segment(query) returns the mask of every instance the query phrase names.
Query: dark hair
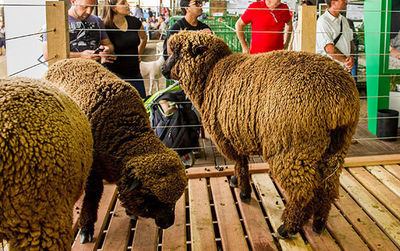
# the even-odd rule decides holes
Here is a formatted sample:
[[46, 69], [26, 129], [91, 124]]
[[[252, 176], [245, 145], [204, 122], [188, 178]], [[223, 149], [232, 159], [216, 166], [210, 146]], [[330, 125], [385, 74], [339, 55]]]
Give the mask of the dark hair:
[[304, 2], [303, 0], [301, 4], [307, 4], [305, 5], [310, 6], [315, 5], [309, 0], [304, 0]]
[[184, 7], [189, 7], [190, 0], [181, 0], [180, 2], [180, 6], [182, 11], [184, 15], [186, 15], [186, 11]]
[[106, 0], [105, 2], [105, 6], [103, 7], [102, 20], [106, 28], [113, 28], [113, 18], [115, 14], [113, 10], [112, 10], [110, 5], [116, 5], [118, 0]]
[[328, 7], [331, 7], [331, 2], [336, 0], [325, 0], [325, 4], [326, 3]]

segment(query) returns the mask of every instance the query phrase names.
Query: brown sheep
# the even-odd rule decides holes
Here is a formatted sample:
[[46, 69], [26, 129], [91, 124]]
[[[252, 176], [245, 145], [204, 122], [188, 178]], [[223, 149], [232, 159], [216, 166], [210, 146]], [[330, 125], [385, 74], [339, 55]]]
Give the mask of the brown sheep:
[[81, 242], [92, 241], [94, 229], [94, 223], [97, 219], [97, 207], [103, 191], [103, 178], [111, 183], [117, 183], [119, 194], [119, 198], [128, 213], [138, 216], [155, 218], [156, 224], [162, 228], [166, 228], [173, 224], [175, 203], [181, 197], [187, 184], [184, 167], [180, 162], [179, 156], [172, 150], [167, 148], [158, 138], [151, 127], [143, 102], [135, 88], [125, 82], [99, 64], [91, 60], [81, 59], [61, 60], [51, 66], [46, 74], [45, 78], [56, 83], [74, 98], [77, 103], [88, 117], [91, 124], [94, 141], [94, 152], [92, 169], [88, 179], [80, 218], [81, 236]]
[[93, 143], [90, 125], [88, 120], [75, 102], [64, 92], [53, 86], [47, 81], [24, 78], [8, 78], [0, 80], [0, 240], [5, 239], [9, 242], [10, 250], [70, 250], [73, 236], [72, 229], [73, 205], [82, 193], [92, 162]]
[[200, 113], [205, 128], [210, 134], [219, 151], [227, 158], [235, 161], [235, 175], [231, 180], [231, 186], [239, 185], [241, 191], [240, 196], [242, 200], [249, 200], [251, 191], [248, 170], [248, 156], [252, 154], [262, 154], [270, 166], [271, 173], [281, 184], [288, 194], [289, 199], [282, 216], [283, 224], [278, 228], [278, 233], [285, 238], [291, 233], [296, 233], [310, 217], [314, 216], [313, 227], [314, 231], [321, 233], [325, 226], [331, 204], [338, 196], [339, 177], [352, 137], [357, 127], [359, 111], [359, 97], [354, 80], [340, 65], [327, 57], [303, 52], [278, 51], [254, 55], [239, 53], [233, 54], [223, 40], [213, 35], [199, 32], [182, 32], [170, 38], [169, 43], [172, 53], [164, 65], [163, 74], [179, 80], [183, 89]]

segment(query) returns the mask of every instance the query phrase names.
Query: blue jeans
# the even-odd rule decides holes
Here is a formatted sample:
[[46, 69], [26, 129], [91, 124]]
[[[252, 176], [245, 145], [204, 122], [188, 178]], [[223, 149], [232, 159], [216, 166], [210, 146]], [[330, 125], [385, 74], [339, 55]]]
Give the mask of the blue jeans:
[[[128, 76], [119, 74], [115, 74], [126, 82], [131, 84], [139, 93], [139, 94], [143, 99], [146, 98], [146, 95], [144, 83], [142, 75], [139, 73], [138, 75], [134, 76]], [[134, 79], [136, 80], [133, 80]]]

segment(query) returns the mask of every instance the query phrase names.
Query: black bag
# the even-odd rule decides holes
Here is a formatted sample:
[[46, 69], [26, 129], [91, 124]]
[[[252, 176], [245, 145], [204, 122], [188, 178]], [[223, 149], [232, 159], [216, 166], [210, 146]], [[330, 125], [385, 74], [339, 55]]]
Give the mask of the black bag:
[[[167, 147], [172, 148], [181, 156], [193, 151], [193, 148], [199, 147], [200, 120], [196, 113], [192, 104], [181, 89], [180, 91], [175, 91], [166, 93], [154, 100], [152, 106], [151, 105], [152, 114], [150, 119], [151, 125], [154, 129], [156, 134]], [[165, 114], [159, 102], [163, 100], [169, 101], [177, 107], [176, 111], [171, 114]]]

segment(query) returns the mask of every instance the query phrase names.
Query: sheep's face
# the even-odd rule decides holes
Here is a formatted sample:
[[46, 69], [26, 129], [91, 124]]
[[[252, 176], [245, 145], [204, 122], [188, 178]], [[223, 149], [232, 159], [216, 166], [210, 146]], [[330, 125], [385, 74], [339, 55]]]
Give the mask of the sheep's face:
[[172, 52], [172, 53], [164, 64], [162, 70], [164, 77], [180, 80], [184, 80], [186, 78], [203, 80], [208, 74], [210, 70], [218, 61], [220, 59], [232, 53], [229, 48], [223, 40], [209, 33], [189, 31], [182, 31], [174, 35], [168, 40], [168, 44]]
[[176, 201], [181, 197], [187, 184], [187, 180], [185, 174], [185, 169], [181, 163], [178, 155], [171, 149], [165, 148], [164, 153], [150, 154], [135, 157], [134, 159], [128, 161], [123, 171], [123, 175], [118, 183], [118, 187], [120, 195], [120, 199], [124, 207], [132, 214], [137, 216], [154, 218], [157, 225], [162, 228], [166, 228], [174, 223], [174, 210]]
[[132, 184], [131, 191], [125, 192], [120, 192], [120, 199], [123, 205], [129, 213], [138, 216], [155, 219], [157, 226], [164, 229], [169, 227], [174, 223], [175, 213], [175, 203], [164, 203], [159, 200], [151, 191], [143, 187], [140, 181], [134, 180], [133, 179]]

